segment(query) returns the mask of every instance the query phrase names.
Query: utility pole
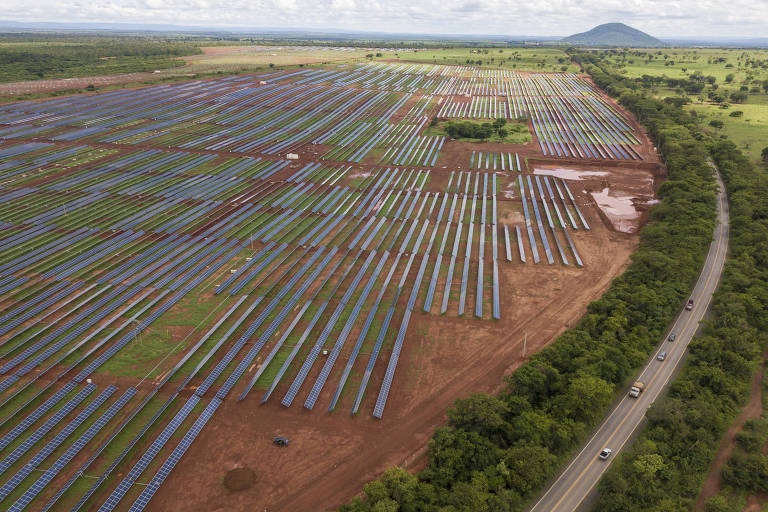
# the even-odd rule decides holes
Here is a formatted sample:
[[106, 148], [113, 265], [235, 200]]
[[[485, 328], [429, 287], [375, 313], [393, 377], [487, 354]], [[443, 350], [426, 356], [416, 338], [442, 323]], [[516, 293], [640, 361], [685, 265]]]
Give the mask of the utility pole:
[[132, 320], [132, 321], [135, 326], [135, 330], [134, 341], [138, 344], [140, 344], [140, 331], [139, 326], [140, 328], [140, 323], [137, 318]]
[[527, 350], [527, 331], [525, 331], [524, 334], [524, 341], [522, 353], [522, 359], [525, 359]]

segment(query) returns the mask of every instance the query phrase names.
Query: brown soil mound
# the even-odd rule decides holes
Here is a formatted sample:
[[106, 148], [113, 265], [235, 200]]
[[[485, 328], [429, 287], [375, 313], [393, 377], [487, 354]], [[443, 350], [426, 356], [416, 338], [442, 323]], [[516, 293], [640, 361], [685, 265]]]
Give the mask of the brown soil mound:
[[245, 468], [235, 468], [235, 469], [228, 471], [224, 479], [224, 485], [227, 490], [234, 492], [244, 490], [250, 488], [253, 484], [255, 480], [255, 474], [251, 469]]

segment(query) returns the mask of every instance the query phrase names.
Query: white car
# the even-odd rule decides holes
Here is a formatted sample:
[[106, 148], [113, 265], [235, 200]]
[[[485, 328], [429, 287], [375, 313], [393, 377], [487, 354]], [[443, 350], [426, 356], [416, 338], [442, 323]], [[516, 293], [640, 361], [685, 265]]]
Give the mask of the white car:
[[612, 453], [612, 450], [609, 448], [605, 448], [600, 452], [599, 457], [600, 459], [604, 460], [608, 458], [609, 458]]

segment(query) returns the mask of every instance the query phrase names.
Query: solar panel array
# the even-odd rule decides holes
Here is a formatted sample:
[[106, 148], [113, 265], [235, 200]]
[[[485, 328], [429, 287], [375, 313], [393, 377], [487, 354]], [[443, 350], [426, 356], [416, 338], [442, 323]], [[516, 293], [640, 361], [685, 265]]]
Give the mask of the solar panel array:
[[[345, 68], [294, 70], [202, 80], [0, 106], [0, 323], [0, 474], [14, 473], [0, 488], [0, 503], [14, 509], [56, 510], [86, 472], [94, 480], [72, 510], [116, 508], [161, 454], [170, 453], [130, 509], [143, 509], [223, 402], [236, 393], [244, 408], [256, 406], [249, 393], [260, 389], [258, 400], [290, 407], [298, 399], [306, 409], [343, 407], [382, 418], [408, 342], [414, 313], [464, 317], [466, 322], [500, 320], [508, 303], [501, 289], [506, 264], [582, 265], [576, 232], [589, 229], [587, 208], [564, 179], [529, 174], [525, 149], [482, 151], [462, 155], [462, 168], [447, 165], [455, 141], [426, 131], [431, 118], [530, 118], [542, 156], [570, 158], [632, 159], [636, 142], [629, 122], [586, 82], [575, 75], [534, 75], [451, 66], [369, 63]], [[91, 402], [86, 401], [101, 382], [112, 378], [104, 369], [123, 368], [140, 349], [141, 336], [157, 332], [159, 322], [198, 299], [215, 310], [181, 346], [180, 360], [167, 364], [158, 380], [129, 388], [115, 401], [116, 386], [108, 386]], [[183, 382], [158, 405], [157, 394], [176, 376]], [[183, 439], [173, 450], [167, 446], [173, 434], [184, 431]], [[511, 221], [501, 213], [522, 210], [521, 221]], [[82, 452], [90, 456], [75, 469], [70, 465]], [[129, 425], [136, 427], [130, 440], [120, 433]], [[125, 476], [113, 483], [116, 470]]]

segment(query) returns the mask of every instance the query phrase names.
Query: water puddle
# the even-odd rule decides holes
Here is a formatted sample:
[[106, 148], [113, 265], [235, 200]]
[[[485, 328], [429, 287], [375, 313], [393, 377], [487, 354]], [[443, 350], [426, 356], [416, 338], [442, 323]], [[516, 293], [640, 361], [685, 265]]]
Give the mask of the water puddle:
[[563, 168], [558, 168], [554, 169], [534, 169], [533, 173], [536, 175], [542, 175], [551, 176], [563, 179], [578, 181], [582, 181], [592, 176], [601, 177], [607, 176], [610, 173], [602, 171], [595, 171], [579, 170]]
[[590, 192], [600, 209], [606, 214], [614, 228], [618, 231], [626, 233], [632, 233], [636, 232], [638, 228], [638, 224], [641, 214], [636, 208], [633, 202], [634, 196], [627, 196], [611, 195], [611, 189], [605, 188], [598, 192]]

